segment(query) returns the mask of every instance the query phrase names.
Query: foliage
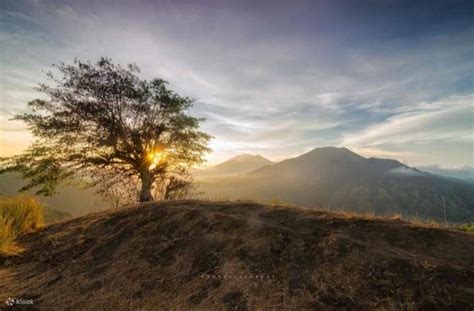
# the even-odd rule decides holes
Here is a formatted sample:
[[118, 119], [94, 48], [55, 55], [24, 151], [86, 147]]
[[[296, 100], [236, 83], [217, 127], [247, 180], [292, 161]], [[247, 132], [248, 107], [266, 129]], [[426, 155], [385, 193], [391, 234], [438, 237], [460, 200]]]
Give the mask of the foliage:
[[457, 228], [462, 231], [470, 233], [474, 233], [474, 223], [466, 223], [462, 225]]
[[44, 221], [43, 217], [44, 209], [43, 205], [38, 202], [33, 196], [18, 196], [14, 197], [8, 197], [0, 198], [0, 252], [7, 252], [11, 249], [16, 238], [20, 235], [30, 231], [43, 225]]
[[136, 74], [140, 72], [136, 65], [121, 66], [113, 64], [109, 58], [101, 58], [97, 63], [83, 62], [76, 59], [72, 65], [61, 63], [54, 66], [60, 72], [60, 78], [49, 72], [48, 76], [54, 85], [41, 84], [37, 90], [48, 96], [47, 100], [37, 99], [28, 103], [31, 112], [15, 116], [17, 120], [23, 120], [37, 139], [25, 153], [3, 160], [4, 171], [17, 171], [30, 181], [22, 190], [36, 188], [38, 194], [52, 195], [60, 181], [83, 180], [90, 186], [97, 186], [104, 192], [123, 183], [140, 190], [138, 194], [140, 201], [153, 200], [152, 189], [160, 189], [160, 198], [167, 198], [168, 186], [174, 193], [178, 184], [181, 190], [189, 186], [190, 168], [203, 161], [203, 155], [209, 151], [207, 144], [211, 136], [198, 130], [202, 119], [191, 117], [187, 112], [194, 100], [179, 95], [167, 88], [167, 82], [161, 79], [141, 80]]

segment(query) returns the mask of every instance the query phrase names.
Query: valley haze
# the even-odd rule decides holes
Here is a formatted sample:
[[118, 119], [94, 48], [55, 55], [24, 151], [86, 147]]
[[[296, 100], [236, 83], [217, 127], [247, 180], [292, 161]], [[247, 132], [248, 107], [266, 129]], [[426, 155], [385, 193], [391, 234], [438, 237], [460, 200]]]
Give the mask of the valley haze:
[[[398, 215], [405, 219], [460, 223], [474, 221], [474, 186], [467, 181], [429, 173], [408, 166], [396, 160], [375, 158], [365, 158], [345, 148], [324, 147], [315, 149], [302, 155], [276, 163], [270, 163], [257, 156], [242, 156], [233, 158], [217, 166], [196, 172], [198, 191], [201, 198], [220, 199], [255, 199], [270, 202], [286, 203], [320, 209], [374, 214], [380, 216], [391, 216]], [[241, 162], [247, 158], [250, 164], [255, 164], [254, 158], [260, 159], [260, 166], [250, 170], [251, 165], [246, 166]], [[227, 174], [226, 167], [241, 167], [240, 175], [234, 170]]]

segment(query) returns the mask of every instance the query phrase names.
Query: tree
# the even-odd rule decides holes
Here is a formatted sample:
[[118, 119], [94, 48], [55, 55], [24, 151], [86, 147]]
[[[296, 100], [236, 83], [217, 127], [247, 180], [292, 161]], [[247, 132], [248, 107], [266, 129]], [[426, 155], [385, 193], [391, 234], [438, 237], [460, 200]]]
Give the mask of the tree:
[[50, 71], [47, 75], [53, 86], [42, 84], [36, 89], [47, 95], [48, 100], [36, 99], [28, 103], [29, 112], [15, 116], [15, 119], [25, 121], [36, 140], [23, 154], [3, 159], [3, 171], [19, 171], [29, 182], [22, 190], [36, 188], [38, 194], [51, 195], [60, 182], [74, 179], [84, 181], [103, 190], [125, 183], [139, 186], [139, 202], [153, 200], [152, 191], [158, 188], [161, 198], [174, 198], [179, 193], [185, 193], [190, 184], [189, 168], [203, 162], [203, 155], [211, 150], [206, 146], [211, 136], [198, 130], [201, 120], [190, 116], [187, 112], [194, 100], [179, 95], [167, 88], [167, 82], [161, 79], [141, 80], [137, 75], [140, 71], [136, 65], [121, 66], [113, 64], [109, 58], [102, 58], [95, 63], [74, 60], [72, 65], [61, 63], [52, 66], [60, 72], [59, 78]]

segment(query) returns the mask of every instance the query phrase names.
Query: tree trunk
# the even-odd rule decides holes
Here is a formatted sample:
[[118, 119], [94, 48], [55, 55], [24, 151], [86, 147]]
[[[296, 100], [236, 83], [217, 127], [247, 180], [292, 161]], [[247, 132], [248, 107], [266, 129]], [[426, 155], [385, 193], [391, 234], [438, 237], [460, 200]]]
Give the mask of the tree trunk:
[[153, 201], [154, 199], [151, 193], [151, 188], [153, 181], [148, 167], [144, 167], [141, 171], [140, 175], [142, 186], [141, 184], [141, 188], [139, 200], [140, 202], [144, 202]]

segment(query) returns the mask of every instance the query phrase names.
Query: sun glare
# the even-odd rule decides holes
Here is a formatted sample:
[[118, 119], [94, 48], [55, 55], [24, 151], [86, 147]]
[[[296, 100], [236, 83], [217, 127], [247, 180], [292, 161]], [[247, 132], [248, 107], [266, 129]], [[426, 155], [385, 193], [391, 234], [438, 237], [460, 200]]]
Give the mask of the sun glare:
[[148, 153], [147, 157], [149, 162], [150, 162], [150, 169], [152, 169], [159, 165], [161, 163], [166, 159], [166, 156], [164, 152], [162, 151], [154, 151], [156, 152], [152, 152]]

